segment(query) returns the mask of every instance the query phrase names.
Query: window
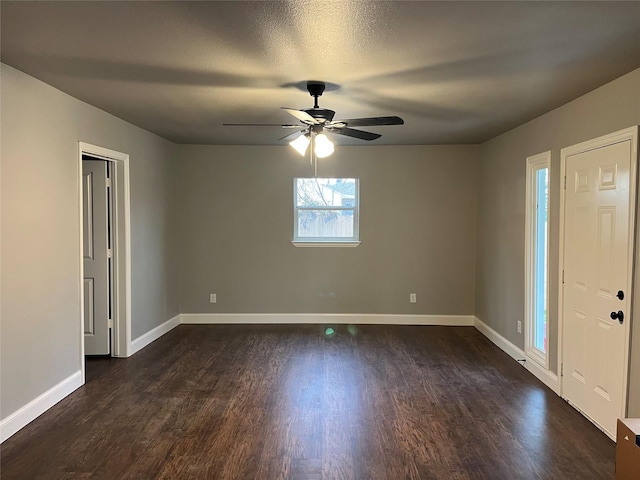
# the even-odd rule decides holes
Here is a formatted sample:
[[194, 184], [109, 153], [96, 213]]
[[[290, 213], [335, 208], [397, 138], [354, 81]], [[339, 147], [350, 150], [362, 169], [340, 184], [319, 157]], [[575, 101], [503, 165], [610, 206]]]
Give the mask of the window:
[[293, 243], [297, 246], [325, 245], [330, 246], [355, 246], [359, 244], [359, 183], [357, 178], [294, 178], [294, 228]]
[[550, 152], [546, 152], [527, 159], [527, 194], [526, 217], [526, 278], [525, 285], [526, 291], [525, 344], [527, 356], [541, 365], [548, 369], [548, 269], [548, 233], [549, 193], [549, 174]]

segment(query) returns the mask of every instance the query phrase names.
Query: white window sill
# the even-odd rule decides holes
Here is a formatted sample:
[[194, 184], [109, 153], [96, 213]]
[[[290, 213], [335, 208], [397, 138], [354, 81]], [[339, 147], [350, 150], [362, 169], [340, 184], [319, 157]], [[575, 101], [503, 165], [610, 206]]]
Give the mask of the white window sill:
[[292, 241], [291, 243], [296, 247], [356, 247], [360, 245], [361, 241]]

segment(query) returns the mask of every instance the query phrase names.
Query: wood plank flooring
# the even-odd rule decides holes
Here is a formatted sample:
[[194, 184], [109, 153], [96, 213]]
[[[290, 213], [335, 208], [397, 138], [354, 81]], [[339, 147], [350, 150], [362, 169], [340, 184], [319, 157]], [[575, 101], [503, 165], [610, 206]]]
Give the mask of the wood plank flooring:
[[294, 325], [181, 325], [129, 359], [88, 359], [87, 384], [1, 445], [1, 479], [324, 479], [498, 479], [614, 479], [615, 444], [472, 327], [356, 326], [337, 326], [334, 336], [325, 335], [326, 326]]

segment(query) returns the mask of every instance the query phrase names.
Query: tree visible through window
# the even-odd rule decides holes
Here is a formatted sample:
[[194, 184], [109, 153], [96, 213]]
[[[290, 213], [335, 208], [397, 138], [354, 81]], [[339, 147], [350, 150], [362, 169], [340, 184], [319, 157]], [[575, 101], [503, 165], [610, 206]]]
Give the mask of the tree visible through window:
[[305, 242], [349, 242], [358, 241], [358, 203], [359, 191], [358, 179], [350, 178], [295, 178], [294, 183], [294, 217], [294, 241]]

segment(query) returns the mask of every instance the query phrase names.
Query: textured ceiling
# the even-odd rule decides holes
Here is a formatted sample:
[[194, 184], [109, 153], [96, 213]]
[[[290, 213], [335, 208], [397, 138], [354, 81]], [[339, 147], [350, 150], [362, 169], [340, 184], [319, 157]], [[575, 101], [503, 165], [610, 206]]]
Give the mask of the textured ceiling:
[[[278, 107], [311, 108], [313, 99], [299, 87], [305, 80], [321, 80], [332, 84], [320, 99], [320, 106], [337, 111], [336, 119], [369, 116], [400, 115], [406, 125], [365, 128], [384, 135], [370, 144], [441, 144], [482, 142], [563, 104], [640, 66], [640, 2], [434, 2], [297, 0], [289, 2], [119, 2], [115, 1], [65, 2], [1, 2], [1, 60], [98, 108], [178, 143], [275, 145], [288, 132], [275, 127], [223, 127], [221, 123], [291, 123], [296, 121]], [[338, 144], [363, 144], [368, 142], [335, 136]]]

